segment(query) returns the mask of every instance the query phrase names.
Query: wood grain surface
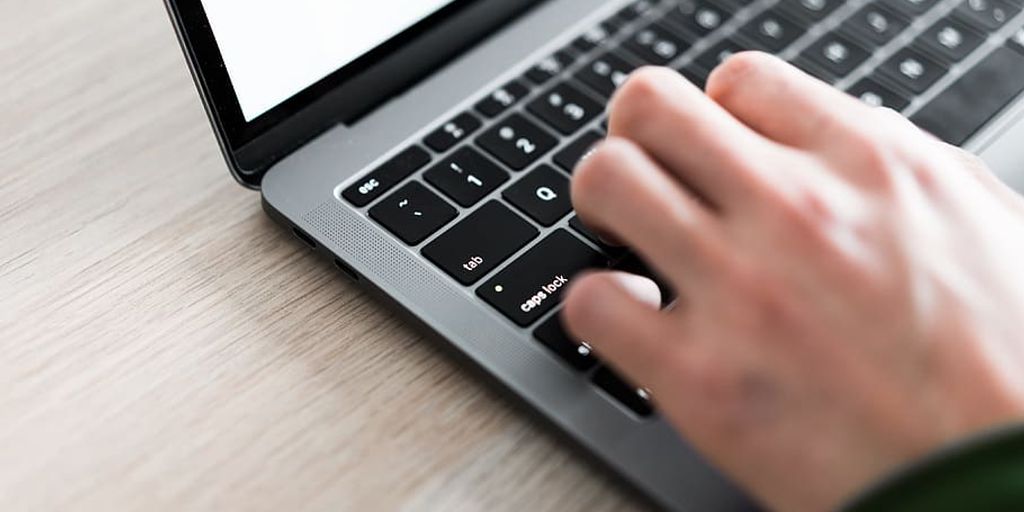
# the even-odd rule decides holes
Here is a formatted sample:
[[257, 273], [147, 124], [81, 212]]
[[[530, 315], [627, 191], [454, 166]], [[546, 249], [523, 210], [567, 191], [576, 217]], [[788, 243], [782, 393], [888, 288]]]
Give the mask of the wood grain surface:
[[157, 0], [0, 0], [0, 510], [620, 510], [640, 507], [643, 503], [507, 398], [305, 250], [261, 212], [257, 195], [236, 185], [227, 174], [161, 3]]

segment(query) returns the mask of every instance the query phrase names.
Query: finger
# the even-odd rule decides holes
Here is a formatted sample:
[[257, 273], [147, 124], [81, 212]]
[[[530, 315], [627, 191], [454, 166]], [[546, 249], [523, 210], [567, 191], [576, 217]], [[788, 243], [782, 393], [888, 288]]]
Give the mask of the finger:
[[842, 136], [871, 128], [865, 126], [865, 119], [876, 115], [877, 111], [854, 98], [815, 79], [776, 57], [760, 52], [743, 52], [732, 56], [711, 72], [707, 85], [707, 95], [741, 121], [761, 134], [780, 143], [803, 149], [811, 149], [842, 141]]
[[[998, 197], [1007, 206], [1016, 211], [1024, 211], [1024, 202], [1021, 195], [995, 174], [981, 158], [974, 154], [936, 139], [935, 143], [940, 145], [945, 153], [952, 154], [952, 160], [955, 162], [986, 189]], [[919, 172], [919, 181], [923, 181], [921, 177]]]
[[756, 173], [756, 163], [780, 148], [742, 124], [679, 74], [664, 68], [644, 68], [633, 73], [611, 101], [609, 134], [628, 138], [642, 147], [686, 184], [717, 207], [725, 210], [745, 204], [761, 189], [762, 181]]
[[655, 387], [668, 376], [666, 355], [678, 349], [670, 342], [669, 318], [659, 311], [657, 287], [650, 280], [622, 272], [601, 272], [582, 276], [576, 279], [567, 291], [563, 313], [565, 324], [571, 335], [577, 339], [586, 340], [602, 358], [624, 373], [627, 379], [640, 387]]
[[697, 280], [712, 275], [723, 248], [720, 220], [636, 145], [626, 140], [611, 137], [595, 147], [590, 157], [577, 168], [572, 183], [572, 198], [576, 211], [585, 223], [620, 240], [644, 257], [682, 293]]

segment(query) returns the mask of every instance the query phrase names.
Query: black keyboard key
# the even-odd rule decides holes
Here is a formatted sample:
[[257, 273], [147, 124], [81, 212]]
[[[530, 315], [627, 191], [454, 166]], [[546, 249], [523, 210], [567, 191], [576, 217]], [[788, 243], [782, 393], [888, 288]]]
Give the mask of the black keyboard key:
[[614, 372], [606, 367], [602, 367], [595, 372], [593, 379], [594, 384], [617, 401], [628, 408], [640, 417], [648, 417], [654, 413], [648, 393], [627, 383]]
[[481, 121], [475, 116], [467, 112], [459, 115], [454, 119], [448, 122], [427, 136], [424, 141], [427, 146], [438, 152], [444, 152], [471, 135], [479, 129], [482, 125]]
[[473, 284], [539, 235], [539, 231], [498, 201], [490, 201], [430, 243], [422, 251], [425, 257], [436, 264], [463, 285]]
[[897, 11], [905, 14], [911, 17], [916, 17], [932, 8], [939, 3], [939, 0], [881, 0], [885, 6]]
[[647, 13], [651, 12], [655, 7], [657, 2], [650, 0], [637, 0], [620, 10], [617, 15], [620, 18], [627, 21], [632, 21]]
[[910, 118], [922, 128], [951, 144], [961, 145], [1020, 94], [1024, 91], [1024, 54], [1017, 53], [1006, 47], [1000, 47], [958, 79], [953, 85], [946, 89]]
[[972, 25], [987, 31], [994, 31], [1002, 27], [1021, 10], [1018, 6], [998, 0], [965, 0], [953, 11], [957, 16]]
[[529, 111], [537, 116], [550, 126], [565, 135], [570, 135], [578, 130], [602, 112], [604, 107], [571, 85], [563, 82], [557, 85], [531, 102], [528, 107]]
[[503, 192], [503, 197], [508, 201], [539, 223], [545, 226], [550, 226], [572, 211], [569, 179], [546, 164], [542, 164]]
[[621, 30], [629, 21], [622, 17], [616, 14], [608, 18], [604, 21], [603, 25], [609, 28], [610, 32], [614, 34]]
[[637, 32], [625, 41], [623, 46], [646, 63], [656, 65], [665, 65], [679, 56], [688, 48], [687, 42], [669, 30], [657, 23], [653, 23]]
[[529, 89], [524, 85], [517, 81], [513, 81], [492, 93], [476, 105], [476, 110], [489, 118], [495, 118], [523, 99], [529, 94]]
[[592, 268], [607, 268], [607, 259], [566, 231], [560, 228], [540, 242], [479, 288], [477, 294], [518, 325], [526, 327], [557, 306], [565, 289], [573, 278], [581, 271]]
[[912, 48], [903, 48], [879, 67], [879, 72], [899, 85], [914, 93], [919, 94], [924, 92], [945, 74], [946, 69], [943, 65]]
[[620, 256], [626, 252], [625, 248], [610, 245], [603, 240], [587, 227], [578, 216], [574, 216], [570, 219], [569, 226], [584, 236], [596, 245], [603, 251], [615, 258]]
[[514, 170], [521, 170], [530, 165], [550, 150], [557, 144], [557, 140], [541, 128], [519, 114], [512, 114], [486, 131], [477, 139], [477, 143], [488, 152]]
[[727, 59], [734, 54], [747, 50], [747, 47], [731, 39], [725, 39], [707, 50], [696, 58], [694, 62], [703, 68], [708, 70], [712, 70]]
[[606, 24], [601, 24], [588, 30], [572, 42], [572, 47], [581, 52], [588, 52], [611, 38], [615, 32], [614, 28]]
[[678, 295], [674, 290], [669, 282], [648, 265], [637, 254], [629, 254], [612, 266], [614, 270], [620, 271], [647, 278], [654, 282], [658, 286], [662, 306], [667, 305], [676, 299]]
[[572, 173], [580, 160], [590, 152], [597, 143], [604, 139], [605, 136], [595, 131], [590, 131], [582, 134], [576, 139], [554, 155], [553, 159], [556, 164], [567, 171]]
[[342, 193], [343, 197], [357, 207], [365, 206], [386, 192], [392, 187], [429, 163], [432, 159], [427, 151], [417, 146], [413, 146], [396, 155], [361, 179]]
[[569, 66], [576, 60], [566, 51], [562, 50], [542, 60], [528, 71], [525, 76], [535, 84], [542, 85], [564, 71]]
[[1010, 38], [1008, 44], [1010, 47], [1024, 54], [1024, 26], [1015, 32]]
[[698, 66], [693, 64], [690, 64], [678, 70], [689, 81], [702, 90], [705, 88], [709, 73]]
[[816, 22], [821, 21], [845, 3], [845, 0], [781, 0], [780, 5], [785, 12], [797, 18], [812, 22]]
[[534, 337], [576, 370], [583, 372], [588, 370], [597, 364], [597, 360], [590, 345], [584, 342], [577, 342], [570, 338], [565, 329], [559, 314], [555, 314], [536, 329], [534, 333]]
[[864, 37], [876, 46], [880, 46], [888, 43], [909, 26], [909, 20], [905, 17], [885, 8], [881, 3], [876, 2], [865, 6], [855, 13], [844, 23], [843, 27], [848, 33]]
[[614, 53], [608, 53], [597, 58], [576, 73], [575, 78], [583, 83], [596, 92], [606, 97], [610, 97], [618, 87], [622, 85], [636, 66], [628, 62]]
[[864, 78], [851, 87], [847, 92], [867, 104], [874, 107], [887, 107], [897, 111], [901, 111], [910, 105], [910, 100], [902, 94], [898, 93], [870, 78]]
[[794, 66], [803, 71], [811, 76], [831, 85], [834, 85], [839, 79], [809, 59], [803, 56], [799, 56], [791, 62]]
[[750, 21], [740, 29], [740, 34], [752, 42], [760, 49], [772, 53], [779, 53], [790, 45], [805, 33], [805, 29], [779, 14], [777, 9], [772, 9], [761, 14]]
[[954, 17], [947, 17], [937, 22], [919, 36], [918, 41], [920, 47], [929, 51], [948, 63], [958, 62], [965, 58], [985, 41], [985, 37]]
[[870, 52], [853, 43], [850, 39], [835, 32], [833, 32], [820, 38], [803, 52], [803, 56], [834, 76], [839, 77], [845, 77], [871, 56]]
[[676, 24], [687, 32], [699, 38], [709, 34], [720, 27], [732, 18], [732, 9], [721, 5], [703, 0], [685, 0], [670, 8], [666, 17], [669, 21]]
[[500, 185], [508, 180], [508, 173], [472, 147], [466, 146], [460, 148], [454, 153], [426, 171], [423, 176], [425, 180], [439, 189], [446, 195], [460, 205], [466, 207], [472, 206]]
[[416, 245], [434, 233], [457, 216], [457, 211], [446, 202], [419, 182], [411, 181], [369, 210], [369, 216], [378, 222], [409, 245]]

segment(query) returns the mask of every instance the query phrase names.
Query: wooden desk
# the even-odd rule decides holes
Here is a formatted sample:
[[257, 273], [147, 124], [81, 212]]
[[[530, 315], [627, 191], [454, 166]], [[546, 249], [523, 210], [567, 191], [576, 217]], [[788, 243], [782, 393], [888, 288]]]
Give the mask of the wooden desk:
[[637, 507], [640, 502], [495, 390], [300, 247], [261, 212], [256, 194], [236, 186], [226, 171], [159, 0], [3, 1], [0, 5], [0, 237], [0, 510], [421, 510], [619, 510]]

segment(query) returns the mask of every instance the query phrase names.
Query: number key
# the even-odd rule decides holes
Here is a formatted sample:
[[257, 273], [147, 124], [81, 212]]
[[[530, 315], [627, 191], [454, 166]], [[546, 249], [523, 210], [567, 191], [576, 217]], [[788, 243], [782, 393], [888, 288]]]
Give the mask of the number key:
[[821, 21], [839, 7], [845, 3], [845, 0], [783, 0], [779, 3], [785, 10], [794, 16], [808, 21], [815, 22]]
[[818, 40], [804, 51], [803, 56], [834, 76], [839, 77], [845, 76], [870, 57], [870, 52], [858, 46], [845, 37], [835, 33], [831, 33]]
[[566, 83], [561, 83], [539, 97], [530, 104], [528, 109], [558, 131], [566, 135], [572, 134], [600, 113], [603, 107], [572, 86]]
[[804, 30], [784, 16], [780, 16], [775, 8], [760, 15], [749, 22], [740, 30], [741, 34], [755, 43], [758, 47], [771, 53], [777, 53], [782, 51], [802, 35]]
[[541, 128], [518, 114], [512, 114], [477, 138], [477, 142], [481, 147], [514, 170], [521, 170], [528, 166], [550, 150], [557, 144], [557, 140]]
[[884, 45], [893, 39], [909, 25], [909, 21], [905, 18], [889, 11], [880, 4], [869, 4], [850, 17], [843, 27], [848, 31], [865, 35], [874, 45]]
[[651, 64], [663, 65], [673, 60], [684, 52], [688, 46], [685, 41], [663, 27], [655, 23], [639, 31], [625, 42], [625, 47], [644, 61]]
[[453, 154], [425, 172], [424, 179], [439, 189], [459, 204], [465, 207], [471, 206], [480, 200], [508, 179], [508, 174], [497, 165], [476, 150], [470, 147], [462, 147]]
[[964, 59], [984, 42], [985, 37], [965, 24], [952, 17], [948, 17], [935, 23], [921, 35], [920, 43], [922, 47], [928, 50], [948, 63], [956, 62]]
[[938, 4], [939, 0], [887, 0], [886, 5], [913, 17], [916, 17], [931, 9], [933, 7]]
[[911, 48], [904, 48], [879, 67], [879, 72], [908, 90], [916, 94], [923, 93], [944, 75], [946, 71], [942, 65]]
[[525, 74], [528, 79], [536, 84], [541, 85], [547, 82], [559, 74], [574, 62], [574, 58], [567, 52], [562, 50], [540, 61]]
[[1019, 12], [1020, 8], [1008, 3], [997, 0], [965, 0], [954, 12], [968, 22], [980, 28], [990, 31], [994, 31], [1000, 28]]
[[610, 38], [615, 32], [614, 28], [607, 24], [601, 24], [590, 29], [573, 41], [572, 46], [578, 51], [584, 53], [591, 50]]
[[731, 13], [726, 9], [718, 5], [702, 0], [695, 1], [685, 1], [671, 8], [667, 15], [668, 19], [680, 25], [688, 32], [700, 36], [704, 36], [712, 32], [728, 21], [731, 17]]
[[481, 127], [481, 122], [474, 116], [467, 112], [460, 115], [445, 124], [427, 136], [424, 141], [427, 146], [438, 152], [442, 152], [446, 151], [462, 140], [469, 136]]
[[498, 116], [523, 99], [529, 93], [529, 89], [524, 85], [517, 81], [513, 81], [505, 86], [495, 91], [476, 105], [477, 110], [489, 118], [493, 118]]
[[618, 17], [619, 17], [627, 21], [632, 21], [645, 14], [652, 11], [656, 7], [656, 2], [649, 0], [637, 0], [622, 9], [618, 13]]
[[731, 56], [736, 53], [746, 51], [747, 47], [731, 39], [725, 39], [707, 50], [695, 59], [696, 64], [700, 65], [704, 69], [712, 70]]
[[864, 78], [850, 88], [847, 92], [870, 106], [877, 107], [887, 107], [897, 111], [903, 110], [910, 104], [910, 100], [902, 95], [880, 84], [876, 81], [870, 78]]
[[613, 53], [608, 53], [594, 60], [576, 73], [575, 77], [596, 92], [606, 97], [610, 97], [615, 90], [626, 81], [629, 75], [636, 67]]

